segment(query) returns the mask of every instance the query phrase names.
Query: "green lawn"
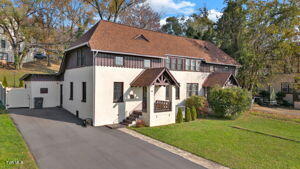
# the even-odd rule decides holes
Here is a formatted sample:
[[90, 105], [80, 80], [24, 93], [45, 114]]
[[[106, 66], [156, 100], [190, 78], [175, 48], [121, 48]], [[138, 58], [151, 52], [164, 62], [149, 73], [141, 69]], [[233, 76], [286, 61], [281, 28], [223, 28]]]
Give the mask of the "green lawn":
[[300, 140], [300, 124], [292, 122], [260, 117], [247, 114], [236, 120], [203, 119], [187, 123], [177, 124], [157, 127], [131, 128], [134, 130], [151, 137], [193, 153], [200, 156], [222, 164], [231, 168], [248, 169], [265, 169], [286, 168], [293, 169], [300, 168], [300, 143], [285, 140], [251, 132], [232, 128], [229, 126], [237, 126], [266, 133], [297, 140]]
[[0, 110], [0, 169], [12, 168], [29, 169], [33, 169], [38, 168], [25, 143], [21, 135], [16, 128], [8, 114], [1, 114], [4, 110]]

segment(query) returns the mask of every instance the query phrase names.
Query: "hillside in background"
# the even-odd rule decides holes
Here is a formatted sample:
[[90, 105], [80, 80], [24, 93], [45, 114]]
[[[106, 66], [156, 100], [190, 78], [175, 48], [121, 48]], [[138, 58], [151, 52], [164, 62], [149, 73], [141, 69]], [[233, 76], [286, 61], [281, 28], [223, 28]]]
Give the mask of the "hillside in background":
[[42, 74], [53, 73], [58, 72], [60, 66], [60, 62], [58, 61], [52, 61], [52, 63], [51, 67], [47, 67], [47, 61], [45, 60], [38, 60], [38, 61], [27, 63], [25, 63], [22, 70], [15, 70], [11, 67], [0, 67], [0, 80], [2, 83], [4, 76], [6, 76], [9, 88], [10, 87], [19, 86], [19, 78], [23, 76], [24, 74], [33, 73]]

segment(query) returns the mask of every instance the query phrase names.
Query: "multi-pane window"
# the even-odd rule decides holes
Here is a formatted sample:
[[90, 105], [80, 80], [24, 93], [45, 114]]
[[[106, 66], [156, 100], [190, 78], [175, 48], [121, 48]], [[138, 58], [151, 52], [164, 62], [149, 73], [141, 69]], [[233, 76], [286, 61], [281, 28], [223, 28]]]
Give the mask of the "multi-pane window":
[[186, 70], [190, 70], [191, 66], [191, 60], [190, 59], [186, 59], [186, 64], [185, 68]]
[[191, 70], [194, 71], [196, 70], [196, 60], [191, 60]]
[[166, 100], [169, 100], [170, 98], [170, 86], [168, 86], [170, 85], [166, 86], [165, 90], [166, 88]]
[[70, 96], [69, 100], [73, 100], [73, 82], [70, 82]]
[[5, 49], [6, 47], [6, 41], [5, 40], [1, 40], [1, 48]]
[[86, 82], [82, 82], [82, 102], [86, 102]]
[[209, 67], [209, 71], [212, 72], [214, 72], [214, 66], [210, 65]]
[[114, 82], [114, 89], [113, 98], [113, 102], [123, 102], [123, 82]]
[[282, 84], [281, 82], [281, 91], [284, 93], [290, 94], [293, 93], [293, 87], [291, 83], [287, 82], [283, 82]]
[[170, 69], [170, 58], [166, 58], [168, 59], [165, 59], [165, 67], [169, 69]]
[[173, 58], [171, 60], [171, 70], [176, 70], [176, 60], [177, 59]]
[[201, 63], [200, 59], [199, 61], [198, 59], [196, 62], [196, 71], [200, 71]]
[[182, 60], [183, 59], [179, 58], [177, 60], [177, 70], [182, 70]]
[[146, 68], [150, 68], [151, 66], [151, 60], [147, 59], [145, 59], [144, 62], [144, 67]]
[[115, 58], [115, 65], [118, 66], [123, 66], [124, 64], [124, 62], [123, 57], [117, 56]]
[[196, 83], [187, 83], [187, 88], [186, 93], [187, 91], [187, 97], [193, 96], [194, 95], [198, 95], [198, 84]]
[[176, 99], [180, 99], [180, 87], [175, 86], [177, 87], [175, 89], [176, 95]]

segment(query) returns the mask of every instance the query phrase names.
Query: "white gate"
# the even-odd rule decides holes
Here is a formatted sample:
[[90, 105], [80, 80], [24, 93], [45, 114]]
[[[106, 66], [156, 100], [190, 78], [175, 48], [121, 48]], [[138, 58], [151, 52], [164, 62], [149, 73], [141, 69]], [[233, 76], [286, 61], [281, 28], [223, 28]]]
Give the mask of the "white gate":
[[29, 94], [25, 88], [6, 88], [6, 104], [7, 108], [18, 108], [29, 107], [29, 104], [30, 98]]

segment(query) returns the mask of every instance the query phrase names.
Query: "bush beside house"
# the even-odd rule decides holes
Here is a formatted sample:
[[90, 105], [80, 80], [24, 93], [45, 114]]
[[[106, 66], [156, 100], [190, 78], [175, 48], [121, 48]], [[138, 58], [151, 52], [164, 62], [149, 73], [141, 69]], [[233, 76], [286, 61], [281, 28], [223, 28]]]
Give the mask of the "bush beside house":
[[244, 89], [237, 87], [225, 88], [215, 87], [210, 90], [210, 92], [208, 96], [208, 102], [214, 113], [217, 117], [227, 118], [231, 119], [236, 117], [242, 113], [243, 112], [250, 109], [252, 96], [250, 92]]
[[176, 123], [182, 123], [183, 122], [183, 118], [182, 109], [180, 108], [178, 108], [178, 110], [176, 118]]
[[4, 76], [2, 83], [2, 84], [4, 87], [8, 87], [8, 84], [6, 76]]
[[187, 122], [191, 121], [191, 117], [192, 119], [191, 115], [191, 111], [189, 107], [186, 108], [185, 118], [185, 122]]
[[197, 118], [197, 112], [195, 107], [193, 106], [191, 110], [191, 114], [192, 120], [196, 120]]

